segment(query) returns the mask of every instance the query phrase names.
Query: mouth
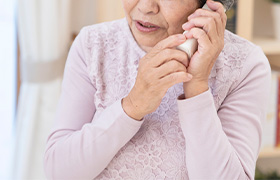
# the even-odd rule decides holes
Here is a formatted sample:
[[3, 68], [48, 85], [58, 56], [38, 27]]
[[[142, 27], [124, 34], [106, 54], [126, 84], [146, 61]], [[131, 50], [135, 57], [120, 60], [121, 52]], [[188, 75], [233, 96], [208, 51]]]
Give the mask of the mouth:
[[135, 24], [137, 29], [141, 32], [147, 33], [157, 31], [159, 28], [160, 30], [160, 27], [154, 24], [147, 22], [145, 22], [137, 20], [136, 19]]

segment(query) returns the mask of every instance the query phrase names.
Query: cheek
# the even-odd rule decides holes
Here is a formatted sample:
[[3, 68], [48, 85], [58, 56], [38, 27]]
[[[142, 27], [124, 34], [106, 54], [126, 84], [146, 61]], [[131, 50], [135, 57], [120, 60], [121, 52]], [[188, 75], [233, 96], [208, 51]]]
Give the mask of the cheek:
[[129, 15], [136, 3], [137, 3], [136, 0], [122, 0], [123, 8], [126, 15]]
[[173, 34], [183, 32], [182, 25], [183, 24], [186, 22], [187, 22], [188, 16], [192, 13], [180, 13], [182, 14], [178, 13], [176, 13], [172, 14], [173, 15], [167, 17], [166, 20], [168, 23], [168, 31], [170, 35]]
[[178, 7], [177, 9], [174, 9], [170, 11], [165, 13], [166, 14], [165, 18], [168, 24], [168, 31], [170, 35], [172, 34], [179, 33], [183, 32], [182, 26], [186, 21], [187, 23], [188, 16], [194, 12], [197, 8], [196, 6], [194, 7], [189, 7], [189, 6], [186, 8], [182, 8]]

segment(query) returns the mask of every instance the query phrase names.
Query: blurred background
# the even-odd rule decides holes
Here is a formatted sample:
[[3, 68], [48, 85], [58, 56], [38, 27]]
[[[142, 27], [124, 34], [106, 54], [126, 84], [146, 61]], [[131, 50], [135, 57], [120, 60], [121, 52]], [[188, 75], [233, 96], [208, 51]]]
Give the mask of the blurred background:
[[[124, 14], [122, 10], [121, 0], [0, 0], [0, 119], [1, 123], [0, 130], [0, 180], [17, 179], [46, 179], [43, 170], [43, 158], [47, 136], [53, 124], [53, 119], [59, 97], [64, 67], [67, 55], [72, 42], [83, 26], [123, 18]], [[269, 60], [272, 68], [272, 81], [270, 101], [266, 120], [263, 123], [263, 141], [257, 165], [256, 179], [279, 179], [280, 169], [280, 82], [279, 74], [280, 68], [280, 0], [238, 0], [231, 10], [227, 12], [228, 18], [227, 29], [253, 42], [262, 48]]]

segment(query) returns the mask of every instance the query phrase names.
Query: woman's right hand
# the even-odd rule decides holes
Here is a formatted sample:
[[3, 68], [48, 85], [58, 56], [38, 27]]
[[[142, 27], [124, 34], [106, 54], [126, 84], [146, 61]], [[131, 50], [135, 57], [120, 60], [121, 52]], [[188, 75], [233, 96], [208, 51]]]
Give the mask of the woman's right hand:
[[187, 69], [189, 60], [186, 53], [175, 48], [179, 45], [186, 41], [186, 37], [181, 34], [176, 34], [178, 35], [173, 35], [161, 41], [149, 52], [142, 58], [139, 62], [138, 72], [135, 84], [130, 93], [122, 100], [122, 104], [123, 108], [127, 115], [136, 120], [140, 120], [146, 115], [155, 111], [159, 106], [168, 89], [174, 85], [183, 82], [187, 82], [191, 80], [192, 76], [187, 73]]

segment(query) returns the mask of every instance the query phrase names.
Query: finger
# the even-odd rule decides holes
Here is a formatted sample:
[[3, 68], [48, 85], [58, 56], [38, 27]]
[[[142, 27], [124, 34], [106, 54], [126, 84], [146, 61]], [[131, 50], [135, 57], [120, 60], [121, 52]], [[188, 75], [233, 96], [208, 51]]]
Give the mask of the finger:
[[[193, 16], [189, 16], [188, 20], [190, 21], [195, 18], [200, 17], [212, 17], [214, 19], [217, 29], [218, 35], [223, 37], [224, 33], [224, 31], [226, 23], [223, 23], [223, 19], [219, 13], [217, 12], [207, 11], [209, 10], [197, 9], [194, 14], [191, 15]], [[187, 22], [182, 26], [184, 30], [190, 30], [194, 25], [193, 23], [189, 23]]]
[[211, 47], [212, 44], [208, 36], [205, 31], [200, 28], [192, 28], [191, 30], [186, 33], [185, 32], [185, 36], [189, 39], [193, 38], [197, 39], [199, 46], [199, 48], [207, 49], [207, 47]]
[[227, 17], [225, 13], [225, 9], [222, 3], [213, 1], [214, 0], [207, 0], [207, 2], [206, 2], [209, 8], [213, 11], [219, 13], [222, 19], [222, 22], [225, 28], [226, 25], [227, 19]]
[[164, 78], [166, 76], [175, 72], [187, 72], [187, 70], [186, 66], [179, 62], [175, 60], [170, 60], [172, 61], [169, 61], [165, 63], [155, 70], [159, 71], [158, 72], [160, 79]]
[[177, 35], [172, 35], [156, 44], [154, 48], [153, 47], [153, 52], [154, 50], [156, 54], [157, 53], [167, 48], [172, 48], [176, 47], [186, 41], [186, 39], [184, 35], [182, 34], [175, 34]]
[[[202, 28], [209, 37], [210, 41], [214, 44], [217, 39], [218, 35], [216, 24], [214, 19], [210, 17], [197, 17], [190, 20], [189, 23], [194, 25], [194, 27], [197, 27]], [[194, 29], [193, 27], [192, 29]]]
[[189, 62], [188, 57], [186, 53], [180, 50], [176, 49], [165, 49], [156, 54], [154, 58], [155, 60], [152, 64], [153, 67], [158, 67], [167, 62], [171, 60], [176, 60], [181, 63], [185, 65], [187, 67]]
[[160, 84], [166, 88], [167, 89], [175, 85], [176, 84], [184, 82], [187, 82], [191, 80], [192, 79], [192, 75], [188, 73], [184, 72], [177, 72], [170, 74], [164, 77], [160, 80]]

